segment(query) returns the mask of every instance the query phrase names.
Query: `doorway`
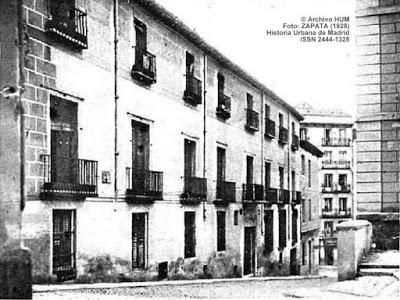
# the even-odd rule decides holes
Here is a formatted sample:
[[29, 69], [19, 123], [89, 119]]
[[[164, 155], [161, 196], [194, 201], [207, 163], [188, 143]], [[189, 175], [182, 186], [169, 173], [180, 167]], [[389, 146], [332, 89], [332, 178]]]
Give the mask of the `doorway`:
[[244, 234], [245, 232], [244, 241], [244, 266], [243, 273], [244, 275], [253, 274], [255, 271], [255, 239], [256, 231], [255, 227], [245, 227], [244, 230], [245, 228]]

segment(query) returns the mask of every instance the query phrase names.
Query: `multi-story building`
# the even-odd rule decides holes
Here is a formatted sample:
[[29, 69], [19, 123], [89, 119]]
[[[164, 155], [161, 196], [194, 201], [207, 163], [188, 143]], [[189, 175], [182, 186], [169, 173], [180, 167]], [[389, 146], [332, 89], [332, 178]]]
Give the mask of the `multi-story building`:
[[320, 253], [320, 259], [322, 264], [335, 264], [337, 255], [336, 242], [336, 225], [341, 222], [350, 219], [354, 216], [353, 205], [353, 144], [352, 140], [353, 130], [353, 121], [351, 116], [338, 111], [317, 111], [307, 104], [303, 104], [297, 108], [304, 115], [304, 119], [301, 124], [300, 134], [302, 139], [309, 141], [323, 151], [323, 156], [320, 161], [319, 169], [320, 193], [321, 236]]
[[[213, 277], [299, 273], [299, 238], [300, 190], [299, 133], [301, 116], [299, 112], [207, 43], [174, 16], [155, 2], [146, 0], [121, 1], [116, 9], [111, 0], [66, 1], [60, 0], [24, 1], [23, 7], [27, 44], [23, 46], [23, 66], [26, 76], [22, 101], [25, 109], [26, 163], [26, 203], [22, 223], [24, 242], [32, 251], [34, 276], [56, 275], [61, 280], [81, 275], [92, 276], [94, 262], [106, 264], [112, 276], [175, 278], [209, 276]], [[17, 47], [6, 50], [17, 52]]]
[[357, 218], [369, 220], [373, 226], [373, 239], [377, 247], [383, 249], [399, 249], [399, 163], [400, 107], [399, 103], [400, 71], [400, 65], [399, 61], [400, 49], [399, 39], [400, 33], [400, 0], [358, 0], [356, 16], [357, 26], [357, 49], [358, 53], [357, 70], [357, 118], [356, 122], [357, 134]]
[[301, 170], [300, 185], [300, 189], [302, 197], [301, 208], [301, 222], [300, 226], [301, 236], [301, 263], [300, 274], [317, 274], [319, 266], [319, 253], [320, 215], [320, 201], [319, 197], [320, 193], [319, 176], [319, 158], [323, 156], [323, 153], [316, 147], [307, 140], [300, 140]]

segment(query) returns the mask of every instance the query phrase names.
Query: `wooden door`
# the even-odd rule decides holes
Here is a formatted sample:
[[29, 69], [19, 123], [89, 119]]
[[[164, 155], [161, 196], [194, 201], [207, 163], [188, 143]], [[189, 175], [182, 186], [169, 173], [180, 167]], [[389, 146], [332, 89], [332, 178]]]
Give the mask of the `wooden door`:
[[146, 265], [147, 247], [146, 229], [147, 229], [146, 223], [147, 221], [147, 213], [133, 213], [132, 216], [132, 268], [139, 268], [144, 269]]
[[244, 262], [243, 273], [244, 275], [253, 274], [255, 270], [255, 227], [244, 227], [245, 230], [244, 235], [245, 233], [244, 242]]

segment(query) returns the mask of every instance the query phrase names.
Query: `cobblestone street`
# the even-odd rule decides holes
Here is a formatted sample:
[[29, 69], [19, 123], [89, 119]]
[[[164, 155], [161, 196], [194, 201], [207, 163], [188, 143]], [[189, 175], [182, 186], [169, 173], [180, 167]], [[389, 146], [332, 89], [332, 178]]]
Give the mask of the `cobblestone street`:
[[383, 299], [394, 298], [398, 297], [399, 288], [398, 281], [393, 277], [384, 276], [380, 277], [364, 277], [354, 281], [337, 282], [335, 278], [324, 277], [322, 278], [278, 280], [247, 280], [231, 281], [208, 283], [201, 283], [157, 285], [150, 285], [143, 287], [118, 287], [112, 288], [78, 289], [66, 291], [35, 293], [33, 299], [124, 299], [128, 297], [143, 298], [170, 298], [227, 299], [231, 298], [242, 299], [261, 298], [277, 299], [292, 298], [315, 299], [367, 299], [365, 298]]

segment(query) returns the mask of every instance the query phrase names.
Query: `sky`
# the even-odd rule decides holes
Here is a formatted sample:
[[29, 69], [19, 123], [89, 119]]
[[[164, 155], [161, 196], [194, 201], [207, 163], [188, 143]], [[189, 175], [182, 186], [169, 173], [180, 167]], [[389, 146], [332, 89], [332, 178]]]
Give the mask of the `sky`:
[[[355, 92], [355, 16], [355, 0], [175, 0], [155, 0], [179, 18], [208, 42], [229, 58], [253, 75], [292, 106], [306, 101], [315, 108], [339, 108], [354, 115], [356, 109]], [[344, 43], [302, 43], [297, 36], [271, 36], [266, 34], [267, 30], [282, 30], [283, 23], [300, 23], [302, 16], [309, 17], [350, 17], [350, 42]]]

